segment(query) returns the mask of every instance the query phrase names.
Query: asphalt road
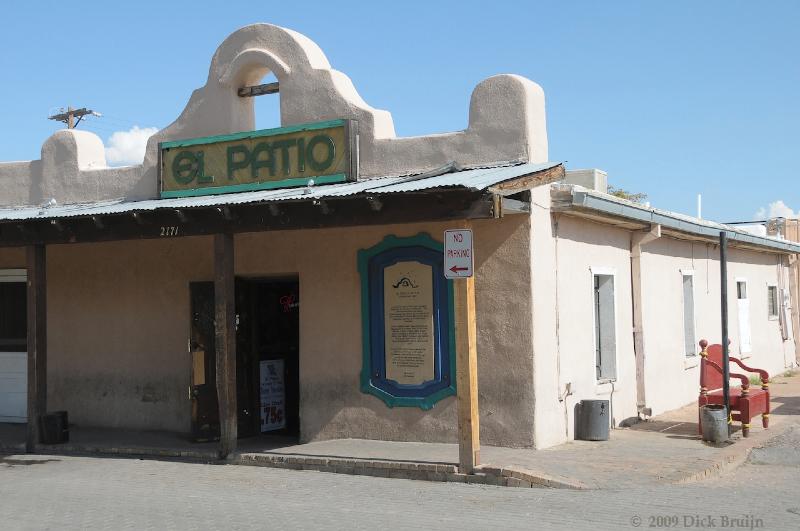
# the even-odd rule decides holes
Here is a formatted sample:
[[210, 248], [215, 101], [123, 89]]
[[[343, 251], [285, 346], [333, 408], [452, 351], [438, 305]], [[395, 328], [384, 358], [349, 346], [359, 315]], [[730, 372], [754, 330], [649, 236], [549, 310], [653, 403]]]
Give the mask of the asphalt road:
[[347, 529], [670, 529], [800, 529], [800, 429], [796, 428], [752, 454], [751, 462], [718, 479], [687, 485], [666, 485], [648, 489], [581, 491], [511, 488], [401, 480], [252, 467], [149, 460], [51, 456], [0, 456], [0, 529]]

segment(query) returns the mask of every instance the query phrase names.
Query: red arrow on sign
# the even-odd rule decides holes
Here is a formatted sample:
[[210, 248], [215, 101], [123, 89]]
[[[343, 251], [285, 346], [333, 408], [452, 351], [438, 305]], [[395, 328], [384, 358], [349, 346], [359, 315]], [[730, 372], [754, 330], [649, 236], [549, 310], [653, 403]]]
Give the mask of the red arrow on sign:
[[450, 271], [454, 273], [456, 273], [459, 271], [466, 271], [469, 269], [466, 267], [459, 267], [454, 265], [454, 266], [450, 268]]

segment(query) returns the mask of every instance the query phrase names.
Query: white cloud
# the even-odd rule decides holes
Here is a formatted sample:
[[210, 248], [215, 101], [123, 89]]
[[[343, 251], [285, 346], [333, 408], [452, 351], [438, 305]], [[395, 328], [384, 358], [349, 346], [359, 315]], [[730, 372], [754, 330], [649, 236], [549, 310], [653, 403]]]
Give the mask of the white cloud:
[[159, 129], [152, 127], [141, 128], [137, 126], [133, 126], [129, 131], [118, 131], [113, 133], [108, 140], [108, 145], [105, 150], [107, 161], [113, 165], [124, 165], [141, 164], [144, 158], [148, 138], [156, 133]]
[[754, 215], [754, 220], [761, 220], [778, 217], [791, 218], [796, 218], [800, 217], [800, 211], [796, 212], [781, 200], [778, 200], [769, 204], [768, 207], [761, 207]]

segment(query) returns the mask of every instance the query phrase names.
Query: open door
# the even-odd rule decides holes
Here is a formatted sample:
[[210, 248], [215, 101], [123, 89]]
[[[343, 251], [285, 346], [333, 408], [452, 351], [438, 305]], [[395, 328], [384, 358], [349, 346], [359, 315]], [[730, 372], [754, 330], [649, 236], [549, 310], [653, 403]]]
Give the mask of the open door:
[[265, 280], [252, 280], [254, 329], [253, 338], [254, 358], [258, 365], [259, 431], [263, 434], [283, 435], [293, 437], [299, 436], [300, 425], [299, 412], [299, 311], [300, 307], [299, 284], [296, 280]]
[[[239, 437], [267, 434], [299, 436], [299, 286], [296, 280], [248, 279], [236, 278], [236, 355], [238, 431]], [[214, 313], [214, 282], [195, 282], [190, 284], [191, 312], [191, 398], [192, 438], [197, 441], [218, 440], [220, 431], [217, 394]]]
[[190, 342], [191, 364], [191, 379], [190, 386], [192, 425], [192, 438], [196, 441], [218, 440], [220, 432], [218, 403], [216, 385], [216, 367], [214, 313], [214, 282], [192, 282], [190, 286], [191, 310], [191, 333]]

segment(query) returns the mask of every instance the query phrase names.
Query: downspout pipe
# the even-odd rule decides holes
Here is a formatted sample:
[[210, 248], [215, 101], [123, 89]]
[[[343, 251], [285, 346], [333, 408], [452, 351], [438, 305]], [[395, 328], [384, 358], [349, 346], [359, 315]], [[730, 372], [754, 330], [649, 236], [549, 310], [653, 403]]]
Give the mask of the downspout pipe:
[[792, 327], [795, 350], [795, 359], [797, 364], [800, 365], [800, 262], [797, 255], [789, 255], [788, 260], [788, 269], [790, 300], [791, 309], [790, 316]]
[[630, 252], [632, 297], [634, 350], [636, 362], [636, 385], [637, 409], [640, 415], [651, 416], [652, 410], [646, 406], [645, 380], [645, 340], [643, 330], [642, 268], [641, 266], [642, 246], [647, 244], [661, 237], [661, 224], [652, 224], [647, 230], [634, 232], [631, 237], [631, 248]]

